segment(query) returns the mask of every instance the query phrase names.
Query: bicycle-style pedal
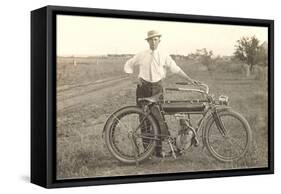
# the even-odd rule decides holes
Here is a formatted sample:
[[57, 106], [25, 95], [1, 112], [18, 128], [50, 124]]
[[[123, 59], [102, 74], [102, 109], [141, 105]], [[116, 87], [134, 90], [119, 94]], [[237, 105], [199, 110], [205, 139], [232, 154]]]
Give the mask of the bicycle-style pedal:
[[193, 141], [193, 145], [196, 147], [198, 147], [200, 144], [198, 138], [195, 136], [194, 135]]

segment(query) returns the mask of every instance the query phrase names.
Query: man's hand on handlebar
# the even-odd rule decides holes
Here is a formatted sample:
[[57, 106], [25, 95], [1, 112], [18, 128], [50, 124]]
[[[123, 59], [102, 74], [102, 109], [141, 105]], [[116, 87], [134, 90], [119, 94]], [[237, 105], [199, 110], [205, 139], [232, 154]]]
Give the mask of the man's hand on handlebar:
[[181, 85], [190, 85], [197, 86], [202, 87], [200, 86], [204, 87], [204, 89], [208, 95], [209, 91], [209, 89], [208, 85], [196, 80], [190, 80], [192, 79], [188, 80], [188, 82], [176, 82], [176, 84]]
[[176, 84], [181, 85], [197, 85], [195, 86], [199, 85], [202, 85], [203, 83], [199, 81], [195, 80], [189, 80], [186, 82], [176, 82]]
[[190, 83], [194, 85], [200, 85], [203, 84], [199, 81], [195, 80], [191, 80]]

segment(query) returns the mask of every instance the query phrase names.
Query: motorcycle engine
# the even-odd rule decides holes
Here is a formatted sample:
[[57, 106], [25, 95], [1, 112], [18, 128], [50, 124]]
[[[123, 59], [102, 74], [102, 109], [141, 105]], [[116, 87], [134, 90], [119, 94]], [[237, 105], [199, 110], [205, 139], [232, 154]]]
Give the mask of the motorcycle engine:
[[190, 147], [191, 147], [192, 143], [192, 139], [194, 135], [192, 131], [193, 130], [188, 129], [184, 129], [180, 131], [176, 139], [176, 144], [177, 148], [181, 151], [186, 150]]

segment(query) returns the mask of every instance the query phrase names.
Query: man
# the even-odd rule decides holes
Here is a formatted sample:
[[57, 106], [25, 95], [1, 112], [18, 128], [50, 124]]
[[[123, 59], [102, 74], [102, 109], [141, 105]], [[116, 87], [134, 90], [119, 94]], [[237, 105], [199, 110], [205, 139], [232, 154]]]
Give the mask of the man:
[[[150, 30], [152, 31], [148, 31], [146, 40], [149, 45], [149, 49], [139, 53], [125, 63], [124, 68], [125, 73], [132, 74], [134, 69], [134, 67], [138, 67], [139, 71], [138, 78], [138, 82], [136, 94], [137, 103], [140, 107], [140, 103], [138, 102], [138, 98], [150, 97], [160, 93], [160, 101], [163, 100], [163, 90], [162, 81], [166, 76], [166, 72], [169, 71], [172, 73], [176, 74], [183, 78], [188, 82], [194, 84], [198, 84], [199, 82], [192, 79], [181, 69], [169, 55], [158, 49], [158, 46], [161, 40], [160, 41], [161, 34], [154, 30]], [[152, 112], [155, 117], [159, 122], [160, 130], [161, 135], [169, 135], [168, 130], [161, 115], [157, 109], [155, 108]], [[162, 147], [162, 143], [161, 141], [157, 143], [156, 156], [161, 157]]]

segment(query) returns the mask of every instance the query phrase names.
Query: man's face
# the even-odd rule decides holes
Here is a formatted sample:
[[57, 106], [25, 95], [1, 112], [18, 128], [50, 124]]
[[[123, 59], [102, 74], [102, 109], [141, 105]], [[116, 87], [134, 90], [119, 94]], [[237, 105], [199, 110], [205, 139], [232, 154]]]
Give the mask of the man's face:
[[160, 37], [155, 37], [151, 38], [147, 40], [150, 48], [152, 50], [156, 50], [158, 46], [158, 45], [160, 42]]

